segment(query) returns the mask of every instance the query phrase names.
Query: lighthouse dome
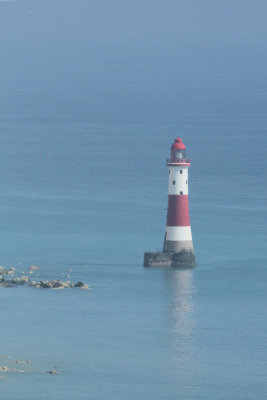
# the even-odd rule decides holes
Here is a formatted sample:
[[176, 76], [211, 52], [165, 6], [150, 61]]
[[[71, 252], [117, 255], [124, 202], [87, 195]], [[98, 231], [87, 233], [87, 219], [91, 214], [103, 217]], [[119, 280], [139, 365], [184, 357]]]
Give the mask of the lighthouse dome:
[[176, 138], [172, 146], [174, 149], [185, 150], [186, 148], [186, 147], [183, 143], [181, 138]]

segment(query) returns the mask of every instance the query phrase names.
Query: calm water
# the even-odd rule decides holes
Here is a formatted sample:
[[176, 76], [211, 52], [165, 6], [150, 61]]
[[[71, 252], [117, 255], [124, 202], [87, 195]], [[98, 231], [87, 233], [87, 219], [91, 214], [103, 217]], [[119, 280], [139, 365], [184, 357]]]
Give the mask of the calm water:
[[[161, 60], [113, 58], [111, 62], [87, 56], [63, 61], [52, 57], [31, 63], [2, 61], [0, 65], [0, 185], [0, 210], [1, 264], [24, 272], [31, 263], [40, 266], [36, 279], [64, 278], [67, 273], [72, 281], [82, 280], [91, 286], [91, 290], [42, 291], [26, 288], [0, 289], [2, 309], [0, 355], [8, 355], [12, 358], [0, 360], [0, 365], [16, 366], [12, 359], [32, 360], [26, 367], [28, 374], [5, 374], [0, 382], [1, 400], [132, 399], [244, 400], [264, 398], [267, 392], [267, 321], [266, 172], [266, 65], [256, 61], [249, 63], [238, 61], [187, 63], [180, 59]], [[198, 266], [194, 269], [144, 269], [142, 265], [144, 251], [161, 249], [164, 234], [167, 199], [167, 173], [165, 162], [171, 144], [177, 133], [183, 138], [192, 161], [189, 182], [192, 231]], [[46, 374], [55, 364], [62, 373], [56, 376]]]

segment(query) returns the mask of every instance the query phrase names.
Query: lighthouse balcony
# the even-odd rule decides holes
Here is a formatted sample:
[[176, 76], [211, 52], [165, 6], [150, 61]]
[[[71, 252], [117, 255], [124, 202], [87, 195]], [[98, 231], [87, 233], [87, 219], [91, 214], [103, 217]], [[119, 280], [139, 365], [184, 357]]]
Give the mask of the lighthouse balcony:
[[170, 166], [190, 166], [191, 160], [192, 159], [184, 158], [174, 159], [170, 158], [172, 159], [167, 159], [167, 165]]

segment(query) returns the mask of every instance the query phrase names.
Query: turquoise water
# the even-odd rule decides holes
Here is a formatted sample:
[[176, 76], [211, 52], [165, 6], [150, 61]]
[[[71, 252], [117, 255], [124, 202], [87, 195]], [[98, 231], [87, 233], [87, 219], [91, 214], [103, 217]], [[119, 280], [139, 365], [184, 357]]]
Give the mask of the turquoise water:
[[[114, 56], [112, 60], [83, 58], [75, 60], [38, 59], [34, 62], [1, 62], [0, 131], [0, 232], [1, 264], [25, 272], [31, 263], [41, 267], [33, 276], [37, 279], [62, 279], [67, 275], [75, 282], [81, 280], [89, 284], [92, 290], [41, 291], [24, 287], [0, 290], [2, 313], [0, 355], [9, 355], [10, 359], [0, 359], [0, 365], [15, 366], [14, 359], [31, 360], [32, 364], [19, 366], [29, 372], [25, 374], [4, 374], [0, 381], [1, 397], [6, 400], [66, 399], [220, 399], [239, 400], [263, 398], [267, 393], [266, 312], [266, 259], [266, 64], [236, 61], [187, 63], [183, 60], [127, 59]], [[142, 267], [144, 251], [160, 249], [163, 241], [167, 206], [167, 173], [165, 162], [172, 141], [178, 134], [183, 138], [192, 161], [189, 178], [191, 224], [197, 261], [196, 269], [146, 269]], [[55, 365], [62, 374], [53, 376], [47, 374]]]

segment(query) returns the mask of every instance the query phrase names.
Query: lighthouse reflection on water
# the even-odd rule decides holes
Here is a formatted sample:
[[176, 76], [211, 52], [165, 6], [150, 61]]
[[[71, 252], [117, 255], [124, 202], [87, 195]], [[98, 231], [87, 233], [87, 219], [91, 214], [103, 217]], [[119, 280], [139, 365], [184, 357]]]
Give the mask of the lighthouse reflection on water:
[[183, 374], [185, 373], [184, 366], [192, 360], [193, 354], [193, 342], [195, 322], [194, 317], [195, 306], [194, 301], [194, 269], [189, 269], [173, 268], [171, 269], [162, 270], [164, 278], [164, 284], [168, 298], [168, 304], [165, 313], [166, 320], [164, 322], [168, 330], [168, 339], [171, 346], [170, 350], [172, 357], [173, 367], [183, 370]]

